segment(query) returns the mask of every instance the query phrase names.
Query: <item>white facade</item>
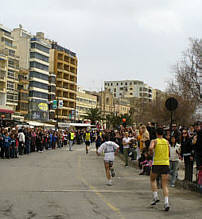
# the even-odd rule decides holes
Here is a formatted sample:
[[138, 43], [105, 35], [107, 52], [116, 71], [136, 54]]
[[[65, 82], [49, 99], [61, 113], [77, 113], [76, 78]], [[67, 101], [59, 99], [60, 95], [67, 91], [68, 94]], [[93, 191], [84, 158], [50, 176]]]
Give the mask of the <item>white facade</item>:
[[148, 100], [152, 100], [152, 88], [144, 83], [144, 82], [136, 80], [124, 80], [122, 81], [105, 81], [104, 83], [104, 87], [105, 89], [109, 89], [110, 91], [113, 95], [113, 97], [118, 98], [122, 98], [120, 97], [127, 98], [134, 97], [148, 99]]

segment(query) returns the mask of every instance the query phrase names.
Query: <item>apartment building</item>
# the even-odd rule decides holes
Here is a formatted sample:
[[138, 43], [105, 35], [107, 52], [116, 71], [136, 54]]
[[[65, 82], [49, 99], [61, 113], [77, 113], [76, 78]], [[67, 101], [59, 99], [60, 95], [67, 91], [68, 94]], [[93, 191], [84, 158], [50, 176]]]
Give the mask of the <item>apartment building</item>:
[[77, 90], [76, 105], [76, 120], [83, 120], [85, 116], [86, 114], [87, 116], [87, 111], [90, 109], [98, 107], [97, 106], [97, 97], [94, 95], [88, 93], [80, 87], [79, 86]]
[[44, 38], [44, 33], [40, 32], [36, 33], [30, 40], [30, 63], [29, 86], [29, 119], [33, 120], [48, 121], [49, 119], [49, 53], [51, 46], [49, 42]]
[[16, 110], [19, 115], [24, 117], [26, 118], [28, 117], [29, 103], [29, 77], [30, 57], [30, 43], [31, 37], [32, 37], [30, 33], [23, 29], [21, 25], [19, 25], [19, 28], [15, 28], [11, 33], [14, 39], [14, 43], [17, 49], [16, 50], [16, 55], [19, 56], [19, 71], [18, 78], [19, 82], [18, 87], [18, 104]]
[[134, 80], [124, 80], [122, 81], [105, 81], [104, 84], [104, 88], [109, 90], [113, 95], [113, 97], [118, 98], [131, 98], [135, 97], [144, 99], [150, 101], [152, 100], [152, 88], [146, 84], [142, 81]]
[[60, 121], [64, 122], [69, 120], [71, 113], [72, 115], [72, 111], [75, 112], [76, 108], [76, 103], [77, 81], [77, 65], [78, 61], [75, 53], [59, 45], [55, 42], [53, 42], [51, 52], [50, 50], [51, 57], [50, 57], [52, 65], [51, 68], [51, 72], [54, 72], [56, 75], [56, 99], [59, 101], [63, 101], [63, 106], [57, 109], [55, 115], [55, 119], [59, 119], [57, 120]]
[[8, 58], [4, 55], [0, 54], [0, 105], [6, 105], [6, 92], [7, 80], [8, 64]]
[[6, 84], [6, 106], [9, 106], [15, 113], [16, 111], [16, 107], [18, 104], [18, 84], [19, 62], [19, 58], [16, 54], [16, 47], [14, 44], [14, 39], [11, 34], [11, 31], [7, 28], [2, 25], [0, 25], [0, 53], [6, 56], [8, 59], [7, 79]]

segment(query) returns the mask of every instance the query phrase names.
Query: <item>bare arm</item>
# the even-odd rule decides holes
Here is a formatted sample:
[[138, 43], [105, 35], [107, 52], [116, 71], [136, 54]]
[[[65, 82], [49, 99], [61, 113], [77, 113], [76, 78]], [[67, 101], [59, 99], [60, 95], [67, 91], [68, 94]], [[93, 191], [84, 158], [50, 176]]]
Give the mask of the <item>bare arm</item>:
[[150, 144], [149, 149], [150, 154], [153, 154], [153, 150], [155, 149], [156, 144], [156, 140], [152, 140]]

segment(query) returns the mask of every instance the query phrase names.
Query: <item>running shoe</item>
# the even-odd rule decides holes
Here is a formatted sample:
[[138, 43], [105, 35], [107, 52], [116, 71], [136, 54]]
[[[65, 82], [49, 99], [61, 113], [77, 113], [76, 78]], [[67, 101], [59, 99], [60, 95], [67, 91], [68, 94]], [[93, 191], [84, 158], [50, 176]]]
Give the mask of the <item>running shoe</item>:
[[170, 208], [169, 203], [165, 203], [164, 208], [165, 211], [169, 211]]
[[151, 201], [151, 206], [154, 206], [155, 205], [160, 201], [158, 197], [157, 198], [153, 198], [152, 203]]
[[110, 179], [107, 184], [108, 186], [112, 186], [112, 181]]

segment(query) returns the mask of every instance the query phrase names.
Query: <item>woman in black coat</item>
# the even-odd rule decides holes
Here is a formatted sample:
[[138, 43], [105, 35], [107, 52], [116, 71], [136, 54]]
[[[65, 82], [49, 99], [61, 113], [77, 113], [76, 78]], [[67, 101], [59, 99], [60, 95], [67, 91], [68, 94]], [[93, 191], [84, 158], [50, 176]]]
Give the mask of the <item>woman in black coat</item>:
[[189, 132], [185, 129], [182, 130], [181, 139], [181, 155], [184, 160], [185, 168], [185, 178], [184, 180], [191, 182], [192, 182], [193, 176], [193, 147], [191, 138], [189, 138], [188, 133]]

